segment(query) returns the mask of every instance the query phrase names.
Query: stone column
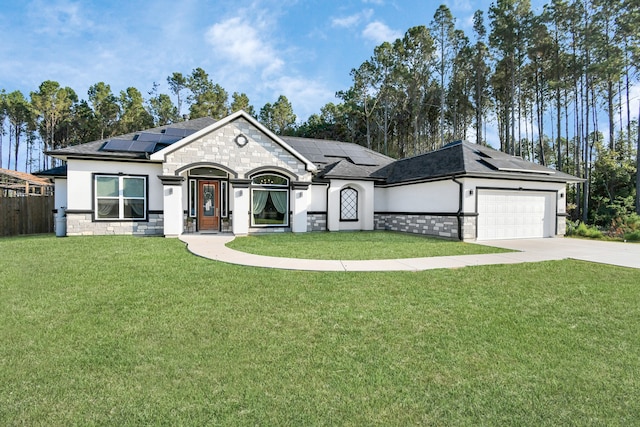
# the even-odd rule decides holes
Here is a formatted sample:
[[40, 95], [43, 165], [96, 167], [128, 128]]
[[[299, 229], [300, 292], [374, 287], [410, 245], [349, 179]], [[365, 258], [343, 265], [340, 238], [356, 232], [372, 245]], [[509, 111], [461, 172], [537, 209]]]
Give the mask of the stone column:
[[233, 198], [232, 231], [234, 235], [244, 235], [248, 234], [250, 221], [250, 185], [251, 181], [244, 179], [230, 179], [231, 189], [231, 197]]
[[307, 213], [309, 201], [309, 190], [310, 183], [304, 182], [294, 182], [291, 187], [291, 205], [292, 213], [291, 222], [292, 220], [291, 228], [292, 232], [307, 232]]
[[183, 233], [183, 218], [182, 183], [185, 177], [170, 175], [157, 176], [162, 181], [163, 187], [163, 207], [164, 233], [165, 237], [176, 237]]

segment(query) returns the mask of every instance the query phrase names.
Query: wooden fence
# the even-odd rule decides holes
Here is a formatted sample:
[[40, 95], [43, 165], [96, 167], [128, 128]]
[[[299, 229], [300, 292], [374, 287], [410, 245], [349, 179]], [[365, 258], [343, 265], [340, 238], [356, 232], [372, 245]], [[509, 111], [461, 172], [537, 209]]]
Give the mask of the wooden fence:
[[54, 218], [53, 214], [54, 206], [54, 196], [27, 196], [25, 197], [0, 197], [0, 236], [6, 236], [45, 233], [50, 233], [54, 231]]

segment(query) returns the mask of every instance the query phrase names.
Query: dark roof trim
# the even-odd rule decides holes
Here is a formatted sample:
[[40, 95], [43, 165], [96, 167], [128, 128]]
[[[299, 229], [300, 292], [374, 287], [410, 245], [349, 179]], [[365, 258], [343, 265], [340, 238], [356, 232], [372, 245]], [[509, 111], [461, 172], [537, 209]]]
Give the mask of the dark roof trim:
[[262, 166], [251, 170], [245, 173], [245, 177], [253, 177], [258, 174], [269, 173], [267, 172], [272, 172], [284, 175], [291, 180], [298, 178], [296, 174], [288, 169], [276, 166]]
[[251, 184], [251, 180], [249, 179], [230, 179], [229, 181], [232, 186], [237, 189], [242, 188], [249, 188]]
[[[65, 157], [65, 161], [72, 160], [89, 160], [111, 162], [122, 162], [145, 163], [149, 163], [160, 164], [161, 162], [144, 158], [136, 157], [111, 157], [103, 156], [81, 155], [71, 155]], [[56, 157], [61, 158], [61, 155]]]
[[585, 179], [578, 179], [574, 181], [568, 181], [559, 177], [555, 177], [558, 179], [550, 179], [554, 176], [542, 176], [538, 175], [534, 176], [520, 176], [506, 175], [503, 173], [488, 174], [476, 173], [464, 174], [441, 175], [437, 177], [433, 177], [408, 181], [403, 181], [390, 184], [382, 183], [376, 186], [386, 188], [433, 182], [452, 180], [456, 178], [465, 179], [465, 178], [478, 179], [503, 180], [507, 181], [548, 182], [565, 184], [569, 182], [583, 182]]
[[163, 185], [168, 186], [180, 186], [185, 179], [185, 178], [181, 176], [169, 175], [158, 175], [158, 177], [161, 181]]
[[222, 170], [226, 172], [234, 178], [238, 178], [238, 174], [230, 168], [221, 164], [212, 162], [198, 162], [196, 163], [192, 163], [176, 169], [175, 173], [178, 174], [195, 168], [204, 167], [210, 167]]

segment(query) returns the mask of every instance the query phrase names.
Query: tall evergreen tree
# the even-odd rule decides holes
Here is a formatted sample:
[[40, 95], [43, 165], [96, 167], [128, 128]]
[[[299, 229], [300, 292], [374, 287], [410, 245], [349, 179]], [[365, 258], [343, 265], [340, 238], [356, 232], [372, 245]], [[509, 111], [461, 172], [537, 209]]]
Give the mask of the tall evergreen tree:
[[445, 145], [445, 109], [446, 105], [445, 100], [446, 96], [445, 89], [447, 87], [449, 75], [451, 72], [451, 62], [453, 58], [452, 47], [454, 40], [455, 21], [449, 9], [446, 5], [440, 5], [436, 11], [431, 26], [431, 32], [435, 49], [439, 53], [436, 68], [440, 78], [440, 144]]
[[[38, 92], [31, 92], [31, 103], [39, 123], [38, 128], [39, 133], [44, 145], [44, 151], [62, 147], [61, 141], [56, 138], [56, 133], [60, 124], [69, 118], [73, 104], [77, 101], [77, 96], [73, 90], [67, 87], [63, 88], [55, 81], [47, 80], [40, 85]], [[48, 156], [45, 156], [42, 167], [45, 169], [49, 167]]]
[[13, 170], [18, 170], [19, 151], [22, 137], [26, 134], [29, 123], [33, 121], [32, 110], [28, 101], [20, 91], [14, 91], [7, 94], [5, 98], [5, 105], [7, 117], [10, 125], [10, 140], [13, 139], [13, 153], [11, 153], [11, 141], [9, 147], [9, 154], [7, 168], [11, 169], [11, 156], [13, 155], [14, 159]]
[[113, 135], [116, 130], [116, 126], [120, 112], [121, 112], [118, 100], [113, 94], [109, 85], [102, 82], [98, 82], [90, 87], [88, 91], [88, 98], [90, 102], [100, 130], [99, 138], [103, 139]]
[[214, 84], [209, 78], [208, 74], [201, 68], [195, 68], [187, 80], [187, 87], [191, 92], [189, 99], [191, 103], [189, 111], [191, 119], [209, 116], [219, 120], [229, 114], [228, 97], [228, 93], [218, 84]]
[[488, 105], [488, 82], [490, 70], [488, 63], [488, 48], [485, 42], [486, 36], [486, 30], [482, 11], [479, 10], [474, 13], [473, 24], [474, 31], [476, 35], [476, 42], [472, 56], [473, 60], [472, 76], [474, 89], [473, 94], [475, 117], [475, 123], [476, 143], [480, 145], [486, 143], [483, 137], [483, 127], [485, 112]]
[[252, 116], [255, 116], [255, 109], [250, 103], [248, 96], [244, 93], [233, 92], [232, 97], [232, 101], [230, 107], [230, 112], [235, 112], [241, 110], [243, 110]]
[[144, 100], [139, 90], [133, 87], [129, 87], [124, 91], [120, 91], [119, 102], [121, 113], [118, 124], [119, 133], [124, 134], [149, 128], [154, 125], [153, 118], [144, 107]]
[[171, 92], [176, 98], [176, 107], [178, 112], [178, 116], [182, 114], [182, 102], [183, 100], [181, 95], [184, 90], [187, 89], [187, 78], [183, 74], [178, 72], [174, 72], [171, 76], [167, 77], [167, 81], [169, 85]]

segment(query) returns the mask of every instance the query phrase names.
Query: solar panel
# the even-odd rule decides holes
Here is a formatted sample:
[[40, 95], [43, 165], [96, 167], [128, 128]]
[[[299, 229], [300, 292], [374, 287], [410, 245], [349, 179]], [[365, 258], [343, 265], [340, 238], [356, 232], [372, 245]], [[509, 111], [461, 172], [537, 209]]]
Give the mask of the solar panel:
[[111, 139], [102, 147], [102, 151], [116, 152], [151, 153], [155, 149], [156, 143], [155, 141], [138, 141], [118, 139]]
[[377, 165], [378, 163], [369, 157], [363, 156], [352, 156], [349, 158], [353, 161], [352, 162], [358, 165]]
[[485, 158], [484, 161], [495, 168], [501, 171], [516, 172], [533, 173], [550, 175], [556, 173], [551, 170], [541, 166], [527, 162], [520, 162], [508, 159]]
[[153, 141], [157, 142], [163, 134], [157, 134], [145, 132], [142, 132], [137, 135], [136, 141], [147, 142]]
[[196, 130], [190, 129], [179, 128], [175, 128], [169, 127], [164, 130], [164, 135], [171, 136], [175, 136], [180, 137], [179, 139], [183, 138], [196, 132]]
[[110, 139], [102, 148], [103, 151], [128, 151], [134, 141], [130, 140], [116, 139]]
[[148, 141], [143, 142], [135, 141], [134, 142], [129, 149], [130, 152], [143, 152], [150, 153], [154, 150], [156, 143], [155, 141]]
[[156, 143], [157, 142], [165, 144], [171, 144], [178, 141], [184, 137], [179, 136], [167, 135], [162, 134], [164, 135], [159, 135], [159, 138], [156, 139]]

